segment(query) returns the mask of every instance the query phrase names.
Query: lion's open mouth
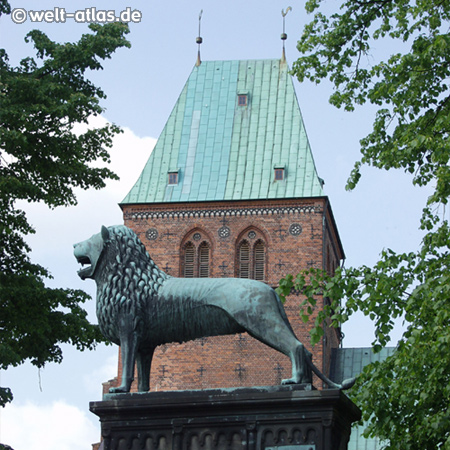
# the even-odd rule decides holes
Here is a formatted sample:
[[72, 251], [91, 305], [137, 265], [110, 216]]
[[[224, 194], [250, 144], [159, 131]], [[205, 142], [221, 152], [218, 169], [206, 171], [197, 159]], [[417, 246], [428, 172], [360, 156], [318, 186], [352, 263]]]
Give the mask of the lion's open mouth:
[[82, 264], [82, 268], [77, 272], [81, 279], [94, 278], [94, 274], [100, 257], [103, 251], [104, 242], [101, 234], [99, 233], [92, 236], [89, 240], [78, 243], [74, 245], [74, 255], [78, 263]]
[[[87, 277], [92, 274], [92, 264], [90, 259], [88, 256], [82, 255], [84, 256], [77, 256], [77, 260], [82, 266], [82, 268], [77, 272], [79, 276], [83, 279]], [[87, 268], [83, 266], [88, 265]]]

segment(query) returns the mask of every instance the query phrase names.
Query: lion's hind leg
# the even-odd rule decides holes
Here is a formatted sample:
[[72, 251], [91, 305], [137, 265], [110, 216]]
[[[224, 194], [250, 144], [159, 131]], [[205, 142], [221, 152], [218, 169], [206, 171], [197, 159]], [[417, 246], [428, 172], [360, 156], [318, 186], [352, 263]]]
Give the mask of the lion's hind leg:
[[281, 384], [299, 384], [303, 383], [312, 384], [312, 372], [306, 358], [311, 358], [311, 354], [296, 338], [296, 344], [290, 354], [290, 357], [292, 365], [292, 377], [288, 379], [283, 379]]
[[150, 390], [150, 376], [151, 366], [154, 350], [154, 348], [147, 348], [138, 350], [137, 355], [138, 386], [138, 392], [146, 392]]
[[306, 359], [310, 354], [296, 337], [291, 328], [281, 317], [273, 316], [268, 315], [260, 320], [253, 322], [251, 326], [246, 327], [250, 335], [278, 351], [284, 354], [290, 358], [292, 365], [292, 377], [288, 379], [283, 380], [281, 384], [289, 384], [312, 383], [312, 374]]

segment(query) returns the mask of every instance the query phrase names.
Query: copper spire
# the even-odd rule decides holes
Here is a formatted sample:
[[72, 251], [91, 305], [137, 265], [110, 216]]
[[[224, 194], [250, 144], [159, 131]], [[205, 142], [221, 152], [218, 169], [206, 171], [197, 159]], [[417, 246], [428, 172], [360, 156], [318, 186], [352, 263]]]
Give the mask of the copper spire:
[[285, 48], [285, 42], [287, 38], [287, 34], [285, 32], [285, 18], [289, 11], [292, 11], [292, 7], [288, 6], [285, 12], [282, 8], [282, 10], [281, 12], [283, 19], [283, 33], [281, 34], [281, 38], [283, 42], [282, 55], [281, 61], [284, 62], [286, 62]]
[[203, 12], [203, 10], [201, 10], [199, 14], [199, 18], [198, 37], [196, 38], [196, 42], [198, 45], [198, 52], [196, 66], [198, 66], [201, 64], [200, 49], [200, 45], [201, 45], [203, 40], [201, 36], [201, 20]]

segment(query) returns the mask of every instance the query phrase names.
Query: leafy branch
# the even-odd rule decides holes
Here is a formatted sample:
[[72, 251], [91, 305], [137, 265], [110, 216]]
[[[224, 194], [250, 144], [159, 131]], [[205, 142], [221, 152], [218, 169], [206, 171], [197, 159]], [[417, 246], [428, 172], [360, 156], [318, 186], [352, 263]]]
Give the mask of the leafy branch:
[[[115, 23], [103, 25], [91, 24], [89, 33], [81, 37], [80, 42], [59, 44], [52, 41], [41, 31], [34, 30], [27, 35], [26, 41], [34, 44], [37, 58], [24, 58], [17, 67], [11, 67], [5, 49], [0, 49], [0, 206], [2, 213], [0, 219], [0, 368], [5, 369], [29, 361], [39, 368], [50, 362], [62, 362], [61, 343], [68, 343], [80, 350], [91, 349], [104, 340], [96, 325], [90, 323], [82, 304], [91, 298], [81, 290], [47, 288], [45, 281], [52, 276], [46, 269], [32, 262], [28, 254], [30, 249], [24, 237], [35, 232], [24, 211], [17, 208], [17, 201], [43, 202], [51, 208], [76, 204], [75, 188], [103, 188], [107, 179], [119, 179], [106, 165], [109, 161], [109, 151], [113, 138], [121, 129], [112, 123], [98, 129], [90, 129], [81, 134], [73, 132], [76, 124], [87, 123], [89, 117], [104, 112], [99, 100], [106, 98], [104, 92], [85, 77], [86, 71], [103, 69], [100, 61], [110, 57], [118, 48], [131, 46], [125, 37], [129, 30], [125, 24]], [[10, 388], [0, 388], [0, 405], [3, 406], [13, 398]], [[0, 14], [10, 14], [9, 2], [0, 0]], [[93, 167], [93, 161], [105, 164]]]
[[[293, 73], [302, 81], [306, 79], [316, 83], [326, 78], [332, 82], [335, 89], [330, 98], [332, 105], [350, 111], [368, 102], [377, 107], [372, 132], [360, 141], [361, 157], [355, 164], [347, 183], [347, 189], [355, 189], [361, 176], [361, 166], [369, 165], [382, 169], [401, 169], [412, 175], [411, 182], [417, 186], [433, 189], [420, 217], [420, 229], [426, 234], [419, 248], [402, 254], [385, 249], [374, 267], [339, 268], [333, 277], [321, 271], [305, 271], [295, 276], [289, 275], [280, 282], [280, 293], [287, 295], [291, 289], [298, 289], [304, 296], [302, 315], [305, 321], [313, 312], [315, 319], [311, 341], [316, 342], [324, 323], [339, 326], [358, 310], [375, 321], [374, 351], [378, 351], [389, 342], [389, 335], [396, 319], [402, 319], [405, 329], [394, 353], [384, 361], [380, 361], [365, 368], [354, 394], [363, 411], [368, 424], [366, 435], [380, 437], [387, 449], [450, 448], [450, 361], [448, 347], [450, 340], [450, 229], [447, 219], [439, 214], [440, 207], [447, 205], [450, 194], [450, 3], [442, 0], [417, 1], [405, 0], [345, 0], [338, 5], [339, 11], [323, 11], [321, 0], [308, 0], [305, 9], [314, 15], [297, 44], [302, 55], [293, 66]], [[314, 308], [320, 295], [330, 300], [319, 314]], [[389, 47], [389, 55], [371, 51], [382, 42]], [[371, 56], [371, 64], [362, 65], [362, 53]]]

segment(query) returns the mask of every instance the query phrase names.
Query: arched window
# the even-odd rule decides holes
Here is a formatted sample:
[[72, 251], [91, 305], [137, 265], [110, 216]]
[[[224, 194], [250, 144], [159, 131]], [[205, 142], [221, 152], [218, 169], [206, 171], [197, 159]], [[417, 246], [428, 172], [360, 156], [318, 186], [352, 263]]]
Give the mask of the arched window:
[[211, 260], [211, 246], [207, 240], [203, 239], [204, 235], [203, 232], [199, 232], [197, 229], [188, 234], [184, 240], [184, 244], [181, 249], [181, 261], [180, 276], [187, 278], [195, 278], [193, 277], [208, 278], [211, 274], [210, 266]]
[[254, 279], [256, 280], [263, 281], [265, 273], [265, 249], [263, 241], [258, 241], [255, 245], [253, 250], [254, 272]]
[[266, 260], [266, 248], [262, 233], [258, 230], [252, 229], [248, 230], [241, 234], [241, 239], [238, 239], [238, 243], [236, 251], [236, 269], [236, 276], [239, 278], [249, 278], [261, 281], [265, 281], [266, 271], [265, 272]]
[[210, 250], [209, 245], [205, 242], [204, 242], [199, 246], [198, 255], [198, 276], [201, 278], [205, 278], [209, 277]]
[[184, 253], [184, 272], [183, 274], [185, 278], [193, 278], [194, 276], [194, 272], [195, 252], [195, 248], [192, 242], [188, 242], [185, 246]]
[[250, 272], [250, 246], [248, 242], [244, 240], [240, 245], [239, 248], [238, 274], [238, 278], [249, 278]]

